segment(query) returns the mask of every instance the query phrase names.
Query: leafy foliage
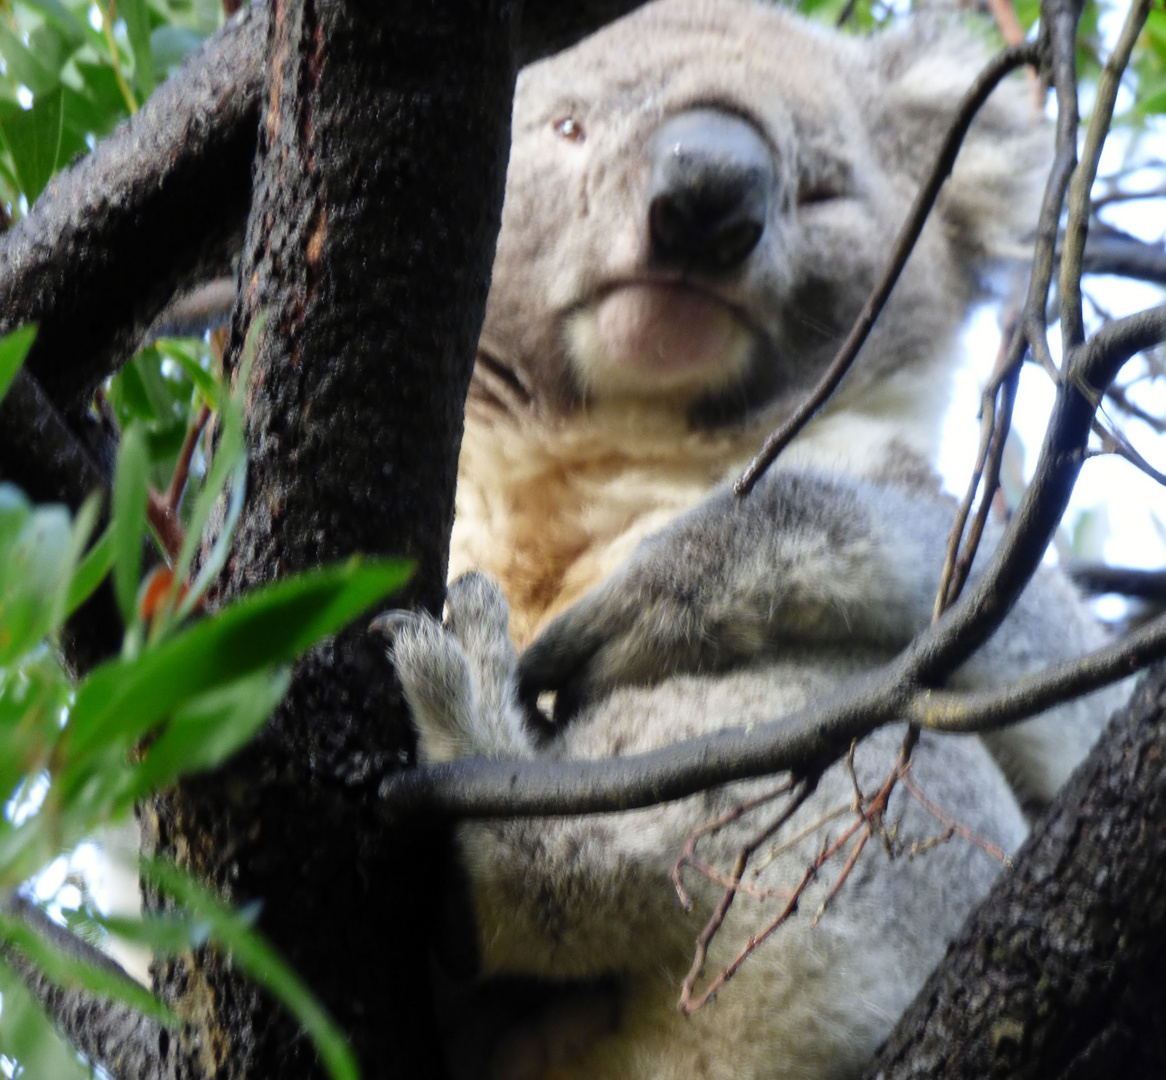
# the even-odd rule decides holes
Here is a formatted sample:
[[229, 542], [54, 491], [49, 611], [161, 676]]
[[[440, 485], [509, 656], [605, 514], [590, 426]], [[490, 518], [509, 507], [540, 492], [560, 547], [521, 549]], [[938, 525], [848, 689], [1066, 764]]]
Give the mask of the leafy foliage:
[[[405, 583], [409, 567], [399, 562], [352, 561], [275, 583], [192, 625], [187, 620], [214, 574], [203, 574], [187, 594], [173, 588], [144, 619], [139, 586], [146, 519], [148, 476], [159, 460], [151, 455], [146, 424], [133, 420], [123, 435], [114, 488], [112, 519], [102, 538], [84, 555], [99, 516], [95, 498], [74, 518], [61, 506], [34, 507], [17, 488], [0, 483], [0, 747], [0, 794], [6, 809], [0, 820], [0, 895], [16, 888], [100, 826], [124, 817], [141, 797], [183, 775], [220, 764], [255, 734], [287, 688], [289, 662], [320, 639], [334, 633]], [[129, 933], [160, 948], [188, 948], [212, 937], [299, 1016], [336, 1077], [353, 1077], [356, 1071], [346, 1044], [298, 980], [242, 920], [168, 866], [153, 866], [150, 871], [165, 889], [187, 905], [189, 917]], [[50, 647], [71, 612], [111, 570], [127, 631], [121, 655], [99, 666], [74, 686]], [[237, 504], [243, 478], [242, 416], [237, 404], [216, 387], [221, 433], [215, 460], [196, 499], [191, 517], [199, 527], [231, 487]], [[24, 1065], [54, 1059], [49, 1029], [6, 977], [0, 1020], [0, 1053]], [[142, 1007], [147, 992], [58, 955], [13, 921], [0, 919], [0, 935], [27, 950], [44, 970]], [[24, 329], [0, 341], [0, 374], [13, 371], [33, 338]], [[198, 531], [193, 529], [182, 556], [183, 575], [190, 562]]]

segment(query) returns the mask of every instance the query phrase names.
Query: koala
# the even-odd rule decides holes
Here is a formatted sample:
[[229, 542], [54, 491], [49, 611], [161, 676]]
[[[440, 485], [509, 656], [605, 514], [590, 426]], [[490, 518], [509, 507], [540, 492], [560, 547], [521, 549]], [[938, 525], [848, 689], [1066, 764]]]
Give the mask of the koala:
[[[925, 168], [983, 54], [967, 31], [932, 19], [863, 40], [820, 28], [771, 6], [728, 0], [655, 0], [566, 52], [523, 70], [516, 89], [511, 157], [494, 273], [465, 417], [445, 622], [401, 612], [379, 620], [415, 720], [422, 764], [468, 757], [590, 759], [635, 754], [728, 728], [776, 720], [888, 661], [929, 623], [952, 512], [932, 469], [957, 359], [956, 335], [991, 266], [1029, 221], [1046, 142], [1012, 87], [985, 108], [884, 314], [844, 384], [745, 499], [727, 485], [818, 379], [868, 296]], [[516, 980], [536, 980], [525, 1011], [482, 1048], [458, 1034], [465, 1076], [573, 1080], [849, 1078], [871, 1057], [1000, 867], [970, 842], [934, 843], [944, 825], [900, 787], [884, 815], [886, 855], [869, 845], [819, 921], [810, 918], [837, 885], [841, 862], [828, 863], [800, 896], [800, 908], [699, 1011], [682, 1016], [675, 1003], [697, 939], [723, 892], [720, 883], [689, 873], [682, 905], [670, 875], [694, 830], [776, 787], [775, 779], [738, 783], [632, 813], [461, 823], [456, 836], [473, 919], [479, 984], [493, 991]], [[1095, 738], [1113, 690], [985, 738], [921, 736], [910, 775], [944, 813], [1008, 852], [1026, 835], [1026, 809], [1049, 799]], [[892, 767], [903, 730], [880, 730], [823, 773], [760, 853], [704, 960], [707, 977], [721, 971], [796, 890], [858, 789], [872, 792]], [[985, 687], [1097, 646], [1103, 635], [1063, 577], [1041, 571], [999, 632], [953, 676], [952, 686]], [[701, 838], [699, 857], [727, 873], [737, 849], [779, 810], [779, 799]], [[553, 717], [539, 710], [545, 693], [554, 692]]]

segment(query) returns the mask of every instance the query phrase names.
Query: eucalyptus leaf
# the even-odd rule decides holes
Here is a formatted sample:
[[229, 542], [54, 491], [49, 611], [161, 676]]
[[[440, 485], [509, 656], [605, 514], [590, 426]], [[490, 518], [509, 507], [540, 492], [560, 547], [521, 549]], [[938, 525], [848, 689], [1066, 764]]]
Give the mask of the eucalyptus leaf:
[[26, 324], [0, 337], [0, 400], [3, 399], [35, 338], [37, 329], [36, 324]]
[[134, 60], [134, 68], [143, 99], [152, 94], [155, 84], [154, 63], [151, 44], [151, 32], [149, 12], [146, 0], [119, 0], [117, 11], [125, 20], [128, 40]]
[[158, 735], [143, 752], [144, 761], [133, 771], [132, 786], [127, 793], [126, 809], [152, 790], [172, 782], [180, 776], [211, 768], [221, 763], [248, 741], [265, 721], [286, 692], [291, 677], [285, 668], [271, 673], [265, 671], [187, 701], [172, 714]]
[[9, 663], [33, 648], [54, 629], [53, 621], [60, 608], [56, 600], [62, 581], [69, 578], [72, 527], [68, 511], [62, 506], [32, 507], [22, 493], [10, 484], [0, 484], [0, 665]]
[[[0, 130], [11, 155], [20, 185], [30, 204], [37, 198], [60, 163], [63, 118], [61, 85], [55, 85], [36, 94], [31, 109], [6, 112], [0, 119]], [[0, 53], [4, 45], [0, 41]]]
[[93, 1080], [90, 1070], [84, 1067], [77, 1055], [66, 1046], [56, 1034], [54, 1026], [37, 1003], [30, 996], [19, 978], [0, 957], [0, 994], [3, 1000], [0, 1012], [0, 1048], [5, 1056], [22, 1068], [21, 1076], [36, 1080]]
[[178, 1020], [170, 1010], [143, 986], [119, 972], [87, 962], [56, 948], [18, 918], [0, 913], [0, 940], [15, 945], [32, 960], [37, 968], [55, 982], [67, 986], [78, 986], [103, 998], [121, 1001], [144, 1015], [170, 1026], [177, 1026]]
[[123, 433], [116, 467], [113, 492], [113, 566], [115, 593], [124, 623], [129, 628], [136, 620], [136, 602], [141, 572], [142, 548], [146, 522], [147, 478], [149, 464], [144, 431], [137, 425], [133, 425]]
[[215, 615], [149, 649], [134, 659], [118, 658], [98, 666], [78, 689], [70, 720], [70, 749], [74, 755], [137, 737], [155, 727], [190, 698], [227, 685], [275, 664], [287, 663], [316, 641], [337, 631], [392, 592], [400, 588], [410, 575], [410, 564], [403, 561], [362, 562], [355, 558], [344, 564], [320, 569], [256, 590]]

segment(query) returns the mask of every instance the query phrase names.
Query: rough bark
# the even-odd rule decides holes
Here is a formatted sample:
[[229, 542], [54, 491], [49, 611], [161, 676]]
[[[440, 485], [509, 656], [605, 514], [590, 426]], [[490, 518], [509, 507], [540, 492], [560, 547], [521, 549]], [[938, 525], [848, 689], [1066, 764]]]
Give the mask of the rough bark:
[[1129, 707], [1116, 716], [1102, 743], [1064, 789], [995, 888], [971, 919], [865, 1076], [868, 1080], [1030, 1078], [1038, 1080], [1083, 1080], [1108, 1077], [1157, 1078], [1166, 1075], [1166, 903], [1166, 667], [1159, 667], [1141, 686]]
[[[237, 366], [247, 332], [260, 326], [247, 389], [248, 493], [220, 594], [224, 600], [262, 582], [356, 552], [411, 556], [417, 571], [400, 602], [441, 608], [463, 404], [480, 327], [502, 200], [515, 63], [515, 5], [504, 0], [393, 5], [288, 0], [273, 7], [271, 82], [242, 266], [243, 304], [234, 317], [228, 355]], [[190, 780], [156, 801], [145, 820], [153, 849], [172, 853], [238, 903], [262, 900], [261, 927], [350, 1034], [366, 1076], [438, 1076], [442, 1071], [428, 988], [428, 950], [442, 844], [435, 835], [387, 835], [376, 825], [374, 777], [409, 760], [412, 738], [382, 649], [359, 624], [300, 663], [286, 700], [257, 741], [220, 772]], [[181, 1035], [183, 1053], [215, 1077], [301, 1077], [319, 1074], [313, 1052], [292, 1022], [216, 953], [206, 952], [166, 963], [156, 974], [159, 991], [188, 1023]]]

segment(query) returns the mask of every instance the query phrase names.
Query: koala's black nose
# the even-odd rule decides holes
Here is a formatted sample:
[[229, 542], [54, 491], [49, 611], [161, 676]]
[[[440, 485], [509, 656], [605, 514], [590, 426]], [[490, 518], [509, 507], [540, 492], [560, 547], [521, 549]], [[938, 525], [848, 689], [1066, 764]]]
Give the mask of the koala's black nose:
[[763, 235], [775, 173], [770, 150], [754, 127], [741, 117], [711, 107], [688, 110], [669, 119], [655, 133], [649, 147], [651, 170], [648, 195], [648, 212], [652, 259], [658, 264], [717, 274], [727, 273], [743, 263]]

